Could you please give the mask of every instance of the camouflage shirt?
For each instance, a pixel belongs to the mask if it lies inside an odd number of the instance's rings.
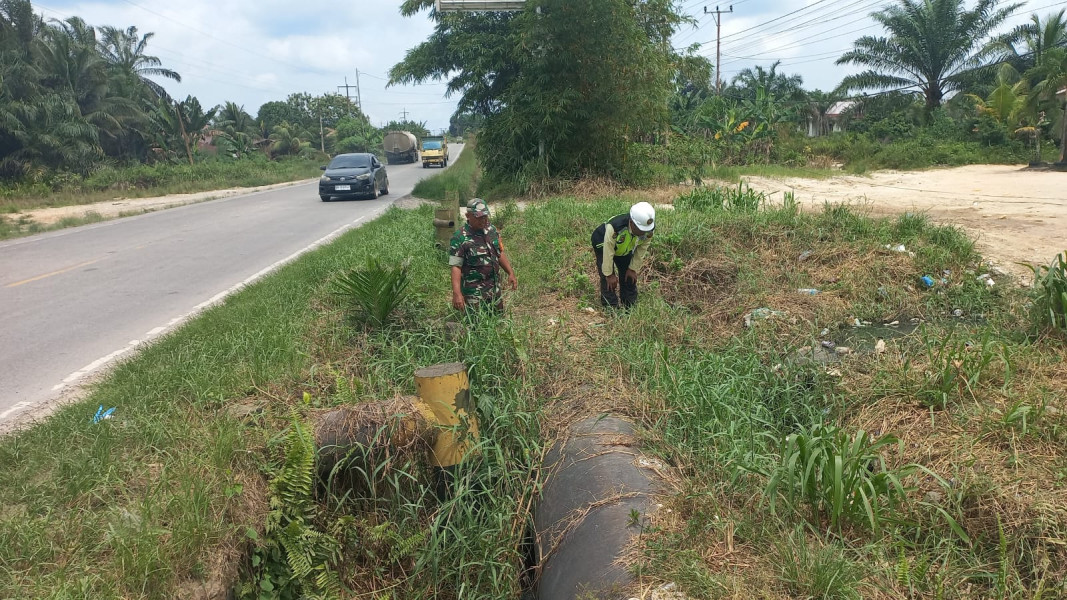
[[[500,258],[502,250],[499,234],[491,224],[486,231],[478,231],[466,224],[451,237],[449,257],[449,265],[461,268],[461,292],[465,299],[476,303],[497,300],[501,294],[500,276]]]

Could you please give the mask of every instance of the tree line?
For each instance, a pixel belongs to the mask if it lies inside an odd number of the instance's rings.
[[[980,0],[970,9],[963,0],[901,0],[871,15],[884,33],[860,37],[836,63],[863,67],[830,91],[805,90],[800,76],[780,72],[780,63],[741,70],[720,93],[715,90],[713,65],[693,47],[675,50],[669,40],[680,27],[692,23],[668,0],[589,0],[578,4],[565,0],[529,0],[521,13],[430,13],[437,24],[430,38],[414,48],[390,72],[392,84],[445,80],[450,91],[461,95],[460,111],[480,118],[479,154],[488,178],[525,185],[538,179],[600,176],[635,181],[635,172],[655,170],[647,162],[712,161],[724,164],[801,161],[811,150],[807,135],[826,136],[836,127],[852,131],[840,144],[865,143],[867,148],[924,136],[964,144],[980,155],[985,147],[1011,159],[1041,151],[1043,141],[1067,139],[1064,98],[1056,93],[1067,85],[1067,30],[1063,11],[1047,16],[1033,15],[1028,23],[998,34],[1007,19],[1018,12],[1022,5]],[[400,11],[409,17],[432,7],[432,0],[405,0]],[[834,106],[845,114],[829,114]]]
[[[254,116],[233,101],[205,108],[196,97],[172,98],[163,85],[168,82],[181,83],[181,74],[164,66],[149,50],[154,33],[140,33],[136,27],[91,26],[79,17],[50,21],[35,12],[29,0],[0,0],[0,178],[42,180],[59,171],[84,175],[103,165],[122,165],[165,161],[193,163],[212,153],[232,161],[261,153],[273,158],[335,152],[380,151],[383,132],[396,127],[427,135],[425,123],[410,121],[389,123],[383,130],[373,126],[356,105],[343,95],[295,93],[283,100],[264,103]]]

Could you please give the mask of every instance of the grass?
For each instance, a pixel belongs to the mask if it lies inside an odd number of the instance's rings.
[[[0,441],[0,597],[169,598],[204,582],[233,583],[240,598],[258,597],[267,585],[275,598],[326,590],[334,575],[349,597],[517,598],[525,587],[523,540],[538,485],[540,457],[562,427],[581,416],[618,411],[639,423],[647,450],[674,466],[673,489],[646,527],[630,561],[641,591],[673,580],[689,597],[1060,598],[1067,566],[1066,345],[1049,327],[1034,335],[1023,292],[974,282],[983,265],[966,235],[915,215],[873,220],[841,206],[809,214],[787,204],[663,211],[637,306],[628,313],[585,312],[598,305],[587,237],[596,224],[625,210],[633,198],[611,196],[590,202],[567,197],[493,211],[521,282],[505,316],[464,324],[448,308],[448,279],[443,255],[432,248],[431,208],[394,211],[251,286],[121,366],[87,398],[33,429]],[[314,489],[284,483],[300,481],[299,431],[327,408],[412,394],[415,368],[458,359],[469,363],[483,438],[445,501],[432,496],[433,479],[417,451],[358,457],[358,469]],[[390,326],[354,329],[344,303],[331,292],[334,278],[373,257],[388,265],[408,262],[408,297]],[[286,557],[283,522],[312,539],[310,571]],[[812,360],[811,348],[825,341],[853,348],[827,364]],[[795,510],[768,510],[769,498],[793,488]],[[800,460],[799,442],[819,437],[818,461]],[[947,271],[946,281],[929,291],[916,285],[920,275]],[[115,417],[94,425],[89,421],[99,405],[116,406]],[[774,315],[745,328],[744,315],[762,306]],[[924,321],[914,332],[885,323]],[[884,248],[903,242],[915,257]],[[781,471],[795,456],[804,469]]]
[[[464,204],[476,195],[480,178],[476,154],[476,141],[473,137],[468,140],[462,153],[449,168],[439,174],[420,180],[412,191],[413,196],[426,199],[441,201],[457,201]]]

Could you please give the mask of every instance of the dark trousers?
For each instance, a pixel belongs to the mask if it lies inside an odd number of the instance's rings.
[[[594,246],[593,250],[596,258],[596,270],[599,276],[601,301],[604,306],[619,307],[621,298],[621,307],[629,308],[636,303],[638,296],[636,281],[627,281],[626,272],[629,268],[632,257],[632,254],[614,257],[615,272],[618,276],[619,284],[619,295],[607,286],[607,278],[603,275],[601,267],[603,259],[603,249]]]

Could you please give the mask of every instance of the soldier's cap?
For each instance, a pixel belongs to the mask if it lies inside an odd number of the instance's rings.
[[[476,217],[489,216],[490,212],[488,206],[482,199],[474,198],[468,202],[467,209],[467,215]]]

